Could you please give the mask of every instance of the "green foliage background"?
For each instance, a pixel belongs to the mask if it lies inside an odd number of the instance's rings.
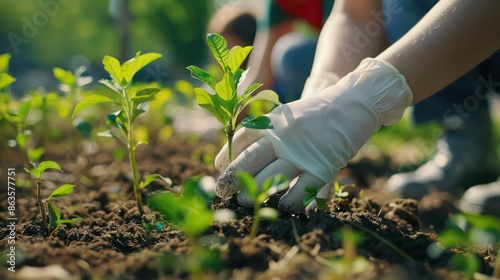
[[[63,67],[67,65],[69,57],[77,55],[84,55],[92,64],[99,64],[105,54],[119,57],[119,38],[116,20],[110,15],[110,0],[25,0],[27,1],[0,0],[0,53],[13,53],[11,65],[20,65],[27,68],[51,68],[57,66]],[[130,40],[127,57],[132,57],[137,51],[148,52],[158,52],[165,55],[167,61],[161,61],[171,67],[184,69],[185,65],[200,63],[206,56],[204,41],[206,32],[206,25],[215,7],[213,2],[218,0],[127,0],[131,18],[129,29]],[[36,33],[28,42],[19,44],[19,50],[16,54],[7,34],[12,33],[23,36],[23,27],[27,21],[33,23],[36,19],[43,23],[42,13],[49,17],[45,24],[41,24]],[[50,3],[57,6],[56,12],[49,14],[43,7]],[[16,70],[13,66],[14,75]]]

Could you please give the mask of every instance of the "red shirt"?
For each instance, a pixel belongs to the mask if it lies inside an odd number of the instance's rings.
[[[322,0],[274,0],[277,5],[285,12],[292,15],[303,19],[307,21],[314,27],[320,30],[323,24],[323,5]]]

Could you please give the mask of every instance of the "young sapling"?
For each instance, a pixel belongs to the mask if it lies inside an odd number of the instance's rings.
[[[11,56],[9,53],[5,53],[0,55],[0,91],[2,91],[16,81],[17,80],[8,73],[9,63]]]
[[[211,114],[223,125],[227,140],[228,146],[229,160],[233,161],[232,144],[234,134],[238,125],[238,117],[245,107],[252,102],[259,100],[266,100],[278,105],[280,104],[278,96],[274,91],[268,90],[264,90],[254,94],[258,88],[263,85],[259,83],[254,83],[244,90],[243,94],[238,97],[237,87],[246,78],[246,71],[240,68],[241,65],[252,50],[251,46],[243,47],[235,46],[229,50],[227,42],[221,35],[214,33],[207,34],[207,44],[213,56],[223,70],[223,76],[218,83],[213,75],[206,71],[196,66],[188,66],[187,69],[190,70],[192,77],[197,79],[204,83],[214,94],[209,93],[205,88],[198,87],[194,89],[197,103]],[[266,116],[248,116],[240,122],[244,127],[258,129],[267,129],[272,128],[271,120]]]
[[[67,103],[69,110],[66,112],[71,112],[80,94],[82,87],[92,82],[93,78],[89,76],[82,76],[86,69],[86,66],[82,66],[77,69],[74,72],[57,67],[53,68],[53,74],[56,79],[60,82],[59,89],[65,94]],[[62,116],[65,117],[66,113]]]
[[[10,85],[17,80],[8,73],[9,59],[10,61],[11,55],[9,54],[2,54],[0,57],[0,90],[1,94],[0,109],[0,116],[12,126],[16,132],[15,142],[20,149],[22,156],[24,159],[24,168],[30,168],[29,162],[37,162],[44,152],[44,148],[35,149],[27,148],[28,136],[32,133],[28,128],[29,125],[33,125],[34,123],[29,117],[30,112],[40,107],[43,102],[42,98],[39,96],[28,98],[16,104],[17,111],[12,111],[10,105],[12,101],[11,95],[4,90]]]
[[[161,55],[156,53],[150,53],[142,54],[138,52],[135,57],[121,64],[116,58],[109,56],[105,56],[103,60],[104,69],[109,73],[111,80],[103,79],[98,82],[108,87],[112,91],[97,91],[93,94],[86,97],[79,101],[75,107],[73,114],[73,118],[82,110],[92,105],[104,103],[111,103],[117,106],[119,110],[113,113],[107,115],[109,124],[119,132],[108,130],[98,134],[99,136],[116,138],[122,142],[127,149],[132,170],[134,194],[140,214],[144,214],[143,204],[140,190],[148,185],[140,182],[137,168],[135,151],[138,146],[142,144],[148,144],[143,141],[136,141],[134,126],[134,122],[139,115],[145,112],[144,106],[146,102],[153,100],[160,89],[156,88],[148,88],[138,89],[132,86],[132,82],[135,74],[145,66],[161,57]],[[159,178],[159,175],[153,175],[154,178]],[[150,181],[147,177],[145,181]]]
[[[303,207],[307,207],[311,202],[316,201],[316,208],[320,211],[329,211],[329,209],[327,205],[328,199],[326,198],[321,198],[317,197],[318,193],[323,188],[320,186],[316,187],[308,186],[305,189],[306,194],[303,199]]]
[[[210,209],[210,205],[213,198],[213,194],[207,193],[201,186],[201,182],[200,178],[188,178],[183,186],[183,190],[181,194],[172,192],[164,192],[153,195],[148,198],[148,204],[150,208],[161,213],[165,220],[172,222],[180,228],[194,245],[201,235],[209,228],[213,221],[214,217],[214,212]]]
[[[48,230],[48,235],[52,234],[61,224],[66,223],[70,223],[82,220],[82,218],[75,218],[68,220],[61,219],[61,212],[58,207],[54,203],[54,199],[65,196],[70,195],[73,191],[75,185],[71,184],[66,184],[62,185],[57,188],[45,199],[41,198],[42,179],[41,177],[45,170],[50,169],[54,169],[62,172],[61,167],[56,162],[52,161],[43,161],[38,165],[31,170],[27,170],[30,174],[34,176],[36,180],[36,197],[42,219],[43,227],[47,226]],[[47,210],[48,208],[49,220],[47,224]]]
[[[290,181],[283,175],[279,174],[265,180],[261,187],[259,187],[256,181],[248,172],[240,171],[236,175],[243,187],[254,203],[254,219],[251,227],[250,236],[252,238],[256,237],[258,230],[259,223],[261,219],[271,220],[275,220],[280,216],[276,209],[268,207],[262,207],[262,205],[269,196],[287,188]]]

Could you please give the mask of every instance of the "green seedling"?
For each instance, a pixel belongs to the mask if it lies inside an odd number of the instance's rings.
[[[226,40],[219,34],[212,33],[207,35],[207,44],[215,59],[219,64],[223,71],[223,76],[218,83],[213,75],[206,71],[196,66],[188,66],[187,69],[191,71],[192,77],[197,79],[204,83],[214,94],[209,93],[205,88],[194,88],[197,102],[201,107],[205,109],[219,121],[223,126],[227,139],[229,156],[229,160],[233,161],[232,144],[234,134],[238,125],[238,117],[246,106],[255,101],[262,100],[266,100],[278,105],[280,104],[278,96],[274,91],[268,90],[264,90],[254,94],[258,88],[263,85],[259,83],[255,83],[246,88],[240,97],[237,93],[237,87],[246,78],[246,72],[240,66],[252,50],[251,46],[244,47],[236,46],[229,50]],[[267,116],[248,116],[240,122],[244,127],[258,129],[268,129],[273,128],[271,121]]]
[[[44,152],[44,148],[32,148],[28,147],[28,138],[33,132],[28,128],[41,120],[40,114],[29,114],[45,105],[44,97],[37,95],[25,98],[19,102],[15,102],[6,88],[12,84],[16,79],[8,73],[9,61],[12,55],[8,54],[2,54],[0,57],[0,117],[5,121],[11,125],[14,130],[16,135],[13,144],[9,143],[9,146],[18,146],[21,152],[24,163],[24,168],[30,168],[30,162],[36,162],[40,159]]]
[[[81,93],[82,87],[92,82],[92,77],[88,76],[82,76],[86,69],[84,65],[75,70],[74,72],[57,67],[53,68],[53,74],[56,79],[60,82],[59,89],[65,94],[67,101],[69,110],[66,112],[71,112],[73,108],[76,103],[78,98]],[[62,114],[62,118],[66,116],[66,114]]]
[[[48,235],[52,234],[62,224],[66,223],[70,223],[82,220],[82,218],[74,218],[69,220],[61,219],[61,212],[58,207],[54,203],[54,199],[65,196],[70,195],[73,191],[75,185],[71,184],[65,184],[55,189],[46,199],[42,199],[41,196],[42,181],[41,177],[45,170],[50,169],[54,169],[62,172],[62,170],[56,162],[52,161],[43,161],[37,166],[31,170],[27,170],[30,174],[34,176],[36,180],[36,197],[42,219],[43,227],[47,226],[48,230]],[[48,214],[49,220],[47,224],[47,208],[48,210]]]
[[[73,111],[74,107],[82,92],[82,87],[92,82],[93,78],[89,76],[81,76],[86,70],[86,66],[81,66],[74,71],[66,70],[57,67],[53,68],[53,75],[60,82],[59,89],[65,94],[65,98],[59,101],[58,112],[60,117],[65,118]],[[74,121],[74,125],[81,134],[87,138],[91,136],[92,127],[91,127],[90,123],[84,120]]]
[[[373,267],[367,259],[362,256],[357,255],[356,248],[357,246],[363,238],[363,234],[354,230],[348,226],[344,226],[341,230],[334,233],[336,239],[342,240],[343,254],[342,258],[334,258],[330,259],[329,265],[335,273],[339,275],[343,279],[353,279],[361,276],[365,272],[372,271]]]
[[[500,245],[500,221],[497,217],[468,213],[460,213],[451,217],[448,221],[446,229],[440,233],[437,244],[432,244],[428,251],[433,257],[438,257],[443,251],[443,249],[450,249],[455,248],[463,251],[463,254],[454,254],[451,259],[451,263],[453,267],[462,272],[469,278],[475,277],[481,267],[481,263],[477,255],[474,253],[475,245],[483,243],[495,245]],[[500,262],[497,260],[493,274],[494,277],[500,278]]]
[[[276,209],[268,207],[262,207],[262,205],[269,196],[287,188],[290,181],[281,174],[266,179],[260,188],[256,181],[249,173],[243,171],[239,171],[236,176],[243,186],[244,189],[253,201],[254,205],[254,219],[251,228],[250,235],[251,239],[256,237],[260,220],[263,219],[272,221],[277,219],[280,216]]]
[[[184,184],[182,194],[171,192],[164,192],[150,196],[148,199],[148,204],[150,208],[158,212],[163,216],[165,220],[169,221],[180,228],[194,245],[201,235],[209,228],[213,221],[213,212],[210,208],[211,201],[213,196],[202,189],[199,178],[189,178]]]
[[[8,53],[4,54],[0,54],[0,91],[2,91],[16,81],[17,80],[8,73],[9,63],[10,57],[12,56]]]
[[[44,101],[42,96],[35,96],[24,100],[16,105],[17,111],[11,111],[9,107],[12,102],[11,97],[4,93],[1,97],[2,101],[0,107],[0,114],[13,128],[16,132],[15,143],[19,148],[25,161],[24,167],[28,168],[30,162],[36,162],[40,159],[44,152],[44,148],[32,148],[28,146],[28,142],[29,138],[32,134],[30,127],[34,125],[41,120],[41,117],[34,115],[34,118],[29,114],[43,106]]]
[[[139,89],[132,87],[132,82],[135,74],[145,66],[162,56],[156,53],[150,53],[142,54],[138,52],[135,57],[121,64],[116,58],[109,56],[105,56],[103,60],[104,69],[110,74],[111,80],[103,79],[98,82],[108,87],[112,91],[105,91],[97,92],[84,98],[76,104],[73,114],[73,118],[82,110],[92,105],[106,103],[111,103],[117,106],[119,110],[113,113],[108,114],[108,122],[114,130],[108,130],[98,134],[99,136],[116,138],[125,145],[127,149],[131,166],[133,177],[133,185],[135,198],[141,217],[144,213],[141,193],[141,189],[148,185],[140,182],[137,168],[135,151],[138,146],[142,144],[148,144],[144,141],[136,141],[134,126],[134,122],[138,116],[145,112],[144,106],[146,102],[153,100],[160,89],[156,88],[147,88]],[[158,178],[159,174],[152,177]],[[146,177],[146,181],[150,180]]]
[[[349,196],[349,192],[343,190],[345,186],[340,186],[338,182],[335,182],[334,187],[334,195],[335,199],[340,199],[347,198]]]
[[[307,207],[311,202],[316,201],[317,206],[316,208],[320,211],[329,211],[329,209],[327,205],[328,199],[326,198],[318,198],[317,195],[322,188],[322,187],[318,186],[318,187],[307,186],[305,189],[306,195],[304,196],[303,203],[304,207]]]

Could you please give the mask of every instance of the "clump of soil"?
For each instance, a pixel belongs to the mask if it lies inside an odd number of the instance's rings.
[[[342,279],[348,277],[359,277],[367,279],[431,279],[436,278],[459,279],[462,275],[450,270],[451,251],[436,258],[429,258],[428,247],[436,241],[436,235],[428,230],[434,222],[421,214],[423,208],[414,200],[382,197],[368,187],[364,191],[364,196],[329,201],[329,212],[315,211],[309,214],[291,215],[283,213],[275,222],[261,222],[258,238],[248,238],[252,221],[253,210],[239,206],[234,198],[227,200],[215,199],[212,209],[230,208],[235,212],[237,218],[225,223],[215,222],[202,239],[203,245],[191,243],[176,227],[167,223],[161,231],[145,229],[130,190],[131,184],[128,164],[117,165],[108,151],[94,152],[88,155],[82,152],[58,158],[56,153],[47,155],[47,159],[56,159],[67,173],[73,174],[78,185],[74,193],[58,202],[64,218],[83,217],[83,221],[63,225],[49,237],[41,224],[36,203],[29,189],[18,190],[16,194],[17,213],[16,244],[16,270],[19,274],[14,274],[4,268],[0,272],[2,278],[14,278],[19,275],[32,280],[46,272],[54,279],[67,279],[68,275],[77,279],[181,279],[195,276],[205,279],[270,279],[274,277],[282,279]],[[143,174],[159,173],[173,180],[173,188],[156,182],[148,188],[148,192],[178,188],[187,177],[208,175],[217,176],[216,171],[192,156],[191,152],[198,147],[186,145],[185,141],[173,139],[169,143],[143,149],[138,155],[139,170]],[[347,254],[338,233],[345,227],[349,227],[362,235],[355,245],[357,258],[364,260],[364,264],[355,270],[343,272],[337,268]],[[7,220],[1,220],[0,225],[0,246],[7,249]],[[492,260],[484,262],[482,273],[491,273]],[[7,212],[7,206],[4,202],[0,207],[3,217]],[[439,212],[439,203],[431,203],[433,211]],[[6,201],[7,193],[2,189],[0,201]],[[272,207],[279,197],[275,197],[268,202]],[[69,182],[59,182],[57,176],[52,186]]]

